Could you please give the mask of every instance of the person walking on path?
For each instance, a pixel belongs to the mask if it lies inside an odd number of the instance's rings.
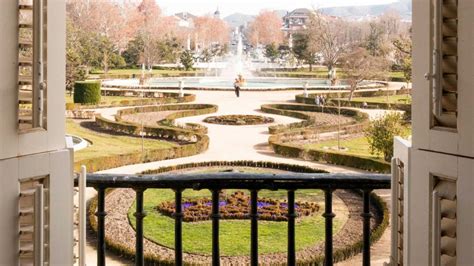
[[[241,87],[245,82],[244,78],[239,74],[237,78],[235,80],[234,85],[235,93],[237,97],[240,97],[240,91]]]
[[[239,97],[240,95],[240,85],[239,80],[240,79],[236,78],[234,84],[234,88],[236,96]]]

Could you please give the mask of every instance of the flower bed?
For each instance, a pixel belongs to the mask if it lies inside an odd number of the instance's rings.
[[[254,125],[265,124],[274,122],[274,119],[270,117],[261,116],[255,115],[224,115],[222,116],[211,116],[204,119],[204,122],[208,123],[226,125]]]
[[[229,196],[221,195],[219,202],[219,208],[222,219],[250,219],[250,197],[242,191],[237,191]],[[193,222],[210,220],[212,209],[212,201],[208,198],[202,198],[200,199],[188,200],[182,203],[183,217],[183,222]],[[260,220],[275,221],[287,221],[288,204],[286,202],[268,198],[258,198],[257,203],[258,212]],[[297,202],[295,205],[295,210],[298,217],[308,216],[318,211],[319,207],[316,203],[308,202]],[[160,203],[155,209],[162,214],[171,217],[175,214],[175,203],[170,201]]]

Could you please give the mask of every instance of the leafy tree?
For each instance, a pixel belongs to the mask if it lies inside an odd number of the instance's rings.
[[[210,48],[206,48],[204,49],[203,49],[201,53],[200,58],[202,61],[203,62],[209,62],[211,61],[213,56],[212,52]]]
[[[74,86],[75,81],[85,80],[87,74],[81,58],[80,52],[80,48],[76,40],[75,30],[69,19],[67,21],[66,28],[67,26],[66,47],[66,90],[72,93]]]
[[[183,66],[185,70],[192,70],[192,69],[194,62],[193,54],[188,50],[187,50],[183,52],[180,57],[180,61]]]
[[[128,66],[136,66],[140,64],[141,62],[141,51],[143,51],[144,47],[144,43],[142,38],[138,35],[128,43],[126,49],[122,54],[123,57],[125,61]]]
[[[407,130],[403,123],[403,118],[401,114],[397,113],[388,113],[383,117],[376,120],[371,121],[368,127],[365,132],[372,154],[382,154],[385,161],[390,161],[393,155],[394,136],[398,136],[407,137]]]
[[[293,52],[296,58],[301,62],[301,61],[306,63],[309,64],[309,70],[312,71],[312,67],[316,62],[316,51],[310,44],[310,39],[308,35],[309,34],[304,34],[300,33],[294,35],[293,44]]]
[[[275,43],[271,43],[271,44],[266,45],[265,50],[265,56],[270,59],[272,63],[274,63],[276,59],[280,56],[280,52]]]

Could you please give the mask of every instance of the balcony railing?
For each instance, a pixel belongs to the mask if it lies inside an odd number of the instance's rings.
[[[287,190],[288,204],[287,222],[288,228],[287,265],[296,265],[295,232],[295,220],[297,216],[295,209],[295,190],[319,189],[324,191],[325,199],[325,210],[323,214],[325,221],[325,265],[333,265],[333,219],[335,215],[332,209],[333,190],[342,189],[360,190],[363,195],[363,253],[363,265],[370,265],[370,225],[371,221],[370,204],[370,193],[376,189],[389,189],[391,185],[390,176],[377,174],[307,174],[301,173],[279,174],[221,173],[212,173],[208,174],[171,174],[149,175],[126,175],[88,174],[86,183],[87,187],[94,187],[98,192],[97,201],[97,265],[105,265],[105,220],[106,216],[105,207],[105,191],[109,188],[131,188],[136,191],[136,248],[135,261],[136,265],[144,265],[143,236],[143,220],[146,215],[143,206],[144,190],[149,189],[172,189],[175,193],[175,260],[175,265],[183,265],[182,226],[183,217],[182,200],[182,192],[187,189],[199,190],[204,189],[210,190],[212,194],[212,265],[220,265],[219,224],[220,219],[219,206],[219,192],[224,189],[235,189],[250,190],[250,198],[251,240],[250,259],[251,265],[258,265],[259,261],[258,250],[258,222],[259,218],[257,200],[259,190]]]

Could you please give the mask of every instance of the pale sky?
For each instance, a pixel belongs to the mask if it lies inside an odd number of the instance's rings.
[[[158,4],[167,15],[170,15],[178,12],[187,11],[196,15],[202,15],[212,13],[219,7],[222,17],[238,12],[253,15],[258,13],[261,9],[287,10],[291,10],[297,8],[313,8],[339,6],[367,5],[372,4],[384,4],[394,2],[398,0],[155,0]]]

